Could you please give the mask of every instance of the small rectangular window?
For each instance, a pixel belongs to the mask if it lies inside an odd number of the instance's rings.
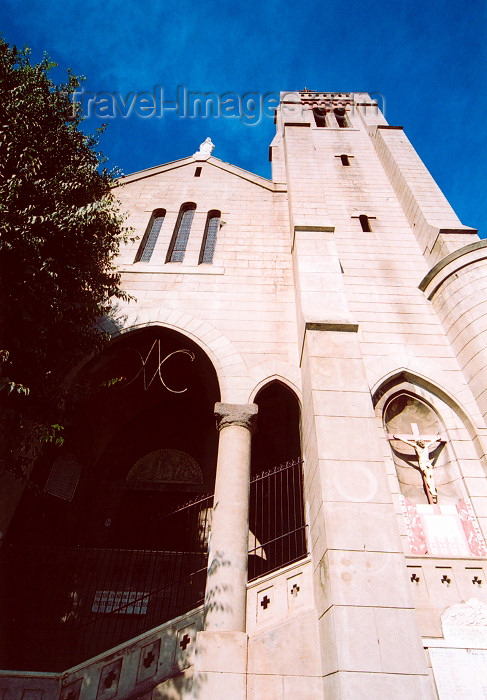
[[[113,614],[143,615],[147,614],[147,609],[150,597],[149,592],[97,590],[92,605],[92,613]]]
[[[194,177],[199,177],[201,176],[202,168],[203,167],[198,166],[195,170]]]
[[[343,166],[350,166],[350,161],[349,156],[345,154],[342,154],[340,155],[341,163]]]
[[[372,230],[370,224],[370,220],[368,216],[364,214],[362,214],[358,216],[362,229],[363,232],[371,232]]]

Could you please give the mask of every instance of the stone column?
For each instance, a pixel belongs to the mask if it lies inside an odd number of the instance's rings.
[[[246,700],[247,649],[246,620],[246,610],[248,559],[249,505],[251,437],[255,425],[258,407],[254,404],[241,405],[218,403],[214,406],[218,430],[220,431],[212,525],[209,541],[209,556],[205,603],[205,620],[204,631],[197,633],[196,652],[193,683],[193,697],[199,700],[213,700],[217,698],[230,697],[234,700]]]
[[[257,404],[246,404],[242,405],[218,403],[214,406],[218,430],[220,431],[212,523],[209,545],[208,575],[205,602],[205,631],[245,631],[246,591],[248,562],[249,500],[251,437],[257,414]]]

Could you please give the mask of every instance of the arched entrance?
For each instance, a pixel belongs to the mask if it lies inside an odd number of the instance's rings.
[[[11,612],[8,633],[12,641],[2,666],[32,670],[60,670],[88,658],[194,607],[203,596],[206,570],[206,494],[213,492],[218,442],[213,407],[220,397],[217,375],[208,357],[194,342],[173,330],[151,327],[119,336],[103,353],[84,368],[83,373],[93,389],[80,405],[65,442],[53,463],[39,465],[34,476],[39,490],[26,492],[10,528],[5,551],[9,552],[11,575],[7,593]],[[180,506],[191,499],[195,505],[180,511]]]

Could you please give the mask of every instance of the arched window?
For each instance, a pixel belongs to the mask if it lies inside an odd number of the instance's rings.
[[[313,114],[315,121],[316,126],[319,127],[325,127],[327,126],[326,119],[326,109],[317,107],[316,107],[314,108],[313,109]]]
[[[217,236],[220,224],[221,212],[216,210],[213,210],[208,213],[199,259],[199,264],[204,263],[212,263],[213,259]]]
[[[303,491],[302,466],[300,456],[300,408],[297,398],[289,388],[279,381],[272,381],[260,390],[255,399],[258,406],[257,430],[252,442],[252,475],[250,487],[250,502],[249,523],[252,540],[249,550],[249,580],[298,560],[306,555],[307,549]]]
[[[153,253],[166,212],[164,209],[156,209],[152,214],[147,228],[140,245],[134,262],[149,262]]]
[[[343,108],[336,108],[333,110],[338,126],[341,128],[345,128],[349,127],[349,123],[347,118],[345,109]]]
[[[171,241],[166,258],[166,263],[171,262],[182,262],[183,260],[189,237],[194,214],[197,205],[193,203],[187,203],[182,205]]]

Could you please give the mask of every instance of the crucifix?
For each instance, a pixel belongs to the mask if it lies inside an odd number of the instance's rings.
[[[417,424],[411,422],[411,428],[412,434],[408,435],[394,434],[388,433],[388,440],[399,440],[413,447],[416,453],[419,468],[423,477],[424,485],[429,504],[436,504],[438,500],[437,490],[435,485],[433,472],[434,466],[430,458],[430,451],[432,451],[432,445],[438,445],[447,441],[441,434],[431,435],[420,435]]]

